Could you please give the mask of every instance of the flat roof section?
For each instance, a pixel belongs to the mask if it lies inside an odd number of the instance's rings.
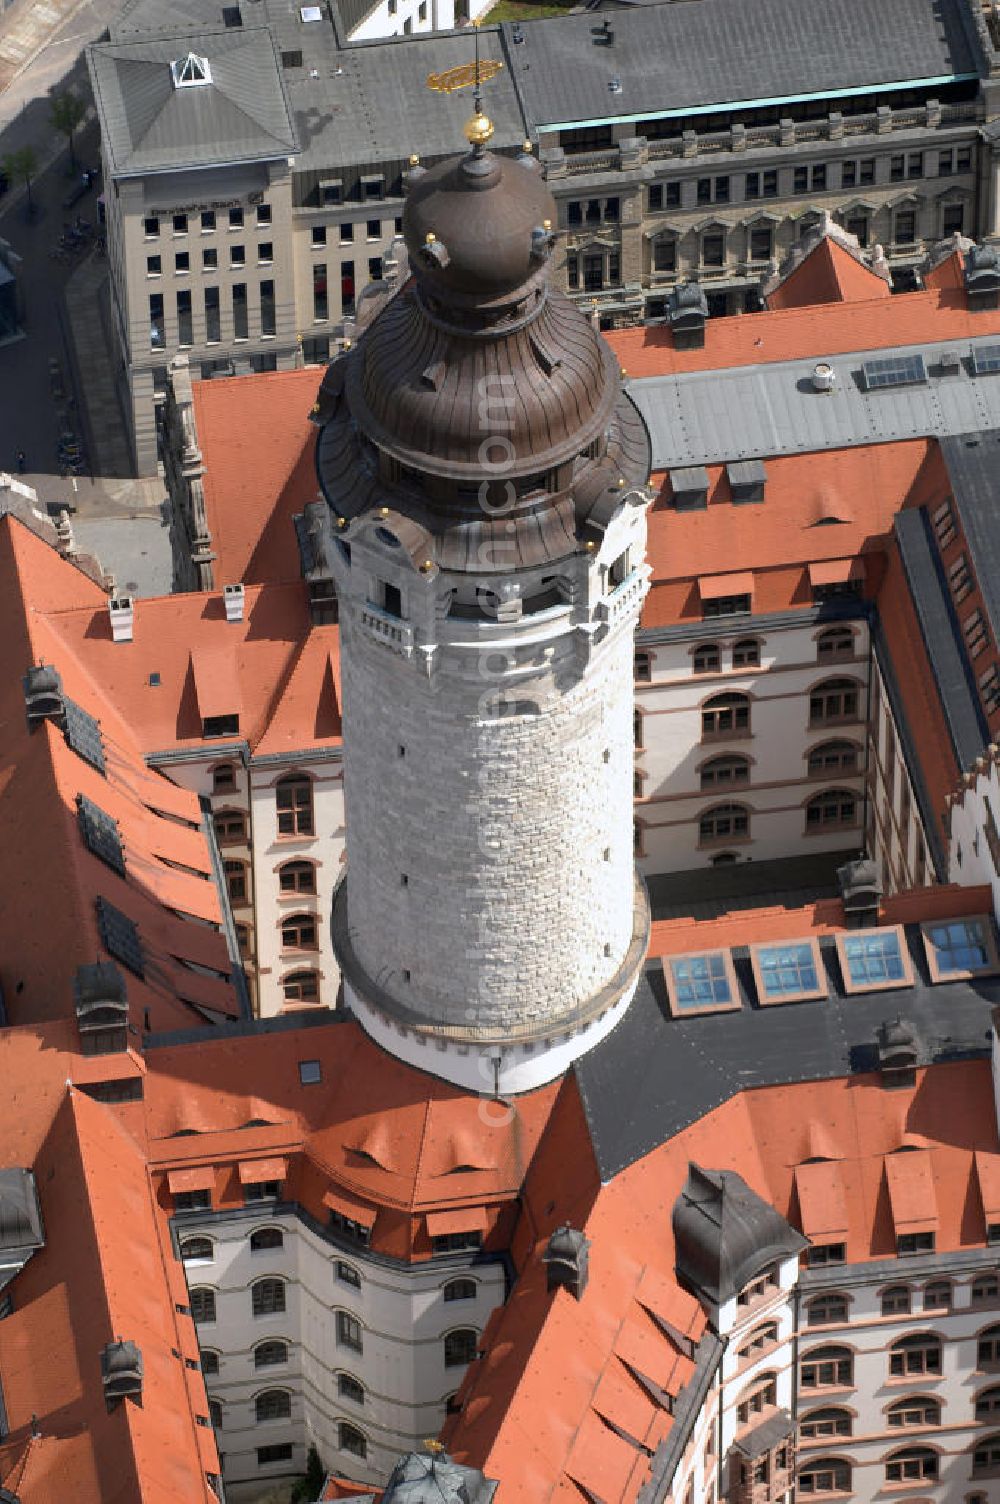
[[[1000,531],[996,525],[1000,506],[1000,419],[994,418],[991,410],[991,423],[968,423],[966,430],[943,441],[941,447],[954,494],[955,502],[972,557],[973,568],[987,609],[994,638],[1000,638]],[[988,376],[983,379],[983,385],[997,378]]]
[[[617,10],[599,18],[590,13],[520,26],[505,22],[503,31],[510,67],[531,126],[541,130],[663,115],[678,115],[955,81],[978,76],[980,66],[964,23],[961,0],[885,0],[874,8],[861,0],[776,0],[764,7],[747,6],[742,0],[700,0],[695,4],[657,5],[630,11]],[[612,42],[603,41],[604,24],[608,25]],[[611,79],[620,81],[620,93],[611,89]]]

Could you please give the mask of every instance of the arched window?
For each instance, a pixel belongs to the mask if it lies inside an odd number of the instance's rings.
[[[278,1227],[267,1227],[258,1229],[251,1233],[250,1240],[250,1252],[258,1252],[268,1250],[279,1249],[283,1247],[283,1230]]]
[[[853,1355],[849,1349],[836,1346],[828,1346],[810,1350],[801,1359],[800,1381],[802,1389],[814,1389],[828,1387],[849,1387],[853,1385]]]
[[[282,988],[285,999],[289,1001],[298,1001],[315,1003],[319,1001],[319,973],[313,970],[304,970],[291,973],[282,980]]]
[[[449,1281],[444,1287],[444,1298],[446,1302],[470,1300],[477,1297],[477,1286],[474,1280],[460,1278]]]
[[[236,769],[234,764],[228,762],[215,765],[212,771],[213,783],[213,794],[217,794],[234,791],[236,787]]]
[[[797,1496],[804,1496],[840,1492],[848,1493],[852,1491],[852,1467],[850,1462],[844,1459],[817,1458],[801,1464],[797,1482]]]
[[[893,1428],[925,1427],[940,1424],[941,1404],[935,1397],[924,1396],[909,1396],[892,1405],[886,1412],[887,1424]]]
[[[192,1237],[184,1240],[180,1246],[181,1257],[184,1262],[205,1261],[212,1261],[214,1252],[211,1239],[204,1237]]]
[[[993,1434],[977,1442],[974,1449],[972,1471],[973,1477],[1000,1473],[1000,1434]]]
[[[317,950],[318,946],[317,920],[314,914],[300,913],[285,917],[281,923],[281,943],[283,949]]]
[[[347,1422],[340,1422],[338,1428],[338,1440],[340,1449],[362,1459],[367,1457],[367,1442],[365,1437],[359,1429]]]
[[[825,630],[817,637],[817,661],[822,662],[842,661],[854,658],[854,634],[849,627],[840,626]]]
[[[217,841],[220,846],[245,843],[247,839],[247,818],[245,812],[237,809],[226,809],[217,811],[213,815],[213,824]]]
[[[806,805],[806,832],[823,831],[857,825],[857,812],[858,796],[849,789],[828,789],[813,797]]]
[[[924,1288],[923,1299],[923,1307],[924,1311],[937,1310],[949,1310],[952,1306],[952,1286],[950,1280],[937,1280],[928,1283]]]
[[[910,1447],[891,1454],[885,1461],[885,1474],[886,1482],[891,1483],[927,1480],[936,1480],[939,1472],[939,1462],[938,1453],[929,1447]]]
[[[750,779],[750,764],[747,758],[732,753],[711,759],[703,764],[700,769],[700,786],[702,790],[714,788],[748,784]]]
[[[297,893],[316,894],[316,868],[314,863],[306,861],[290,861],[280,866],[278,870],[280,893],[285,894]]]
[[[208,1287],[197,1287],[192,1289],[189,1294],[189,1301],[193,1319],[200,1324],[208,1324],[216,1322],[216,1292]]]
[[[203,1374],[208,1375],[218,1374],[220,1361],[218,1351],[202,1349],[200,1353],[200,1364]]]
[[[285,1298],[285,1284],[283,1280],[275,1278],[265,1278],[254,1283],[251,1288],[252,1304],[252,1313],[254,1317],[262,1317],[285,1312],[286,1307]]]
[[[279,780],[276,786],[276,804],[278,829],[279,835],[305,836],[314,834],[313,792],[312,781],[303,774],[290,774]]]
[[[261,1423],[290,1418],[291,1412],[291,1397],[288,1391],[277,1389],[262,1392],[256,1396],[255,1403],[256,1423]]]
[[[209,1415],[213,1428],[218,1431],[222,1429],[223,1425],[223,1408],[221,1402],[216,1399],[210,1398],[208,1401]]]
[[[715,806],[702,813],[699,819],[699,839],[702,844],[719,840],[731,841],[735,839],[748,838],[750,833],[750,812],[747,807],[738,804],[727,803]]]
[[[636,651],[634,659],[634,675],[636,682],[650,683],[652,679],[652,655],[647,651]]]
[[[755,638],[745,638],[737,641],[733,647],[732,663],[734,669],[759,666],[761,661],[760,644],[759,640]]]
[[[914,1333],[899,1339],[893,1343],[890,1352],[889,1373],[895,1377],[941,1373],[941,1341],[934,1333]]]
[[[836,774],[849,774],[858,772],[860,764],[860,749],[855,743],[844,740],[836,740],[818,744],[809,751],[807,770],[810,777],[830,777]]]
[[[911,1310],[911,1295],[909,1287],[904,1285],[888,1287],[881,1294],[881,1315],[886,1316],[909,1314]]]
[[[360,1405],[365,1403],[365,1389],[363,1384],[352,1375],[341,1373],[338,1377],[338,1392],[340,1396]]]
[[[973,1305],[986,1305],[995,1304],[1000,1298],[1000,1277],[995,1271],[987,1274],[979,1275],[973,1280],[970,1291],[970,1298]]]
[[[982,1368],[1000,1367],[1000,1325],[995,1325],[986,1329],[979,1334],[977,1346],[977,1356],[978,1366]]]
[[[810,691],[809,723],[810,727],[856,721],[859,715],[860,685],[855,679],[835,678],[822,681]]]
[[[806,1310],[808,1326],[832,1325],[845,1323],[848,1319],[848,1299],[844,1294],[837,1292],[828,1292],[809,1301]]]
[[[975,1415],[977,1420],[993,1421],[1000,1413],[1000,1387],[996,1386],[980,1392],[975,1399]]]
[[[714,672],[719,672],[721,665],[720,649],[717,643],[703,643],[696,647],[692,656],[693,670],[696,674]]]
[[[778,1337],[778,1331],[777,1322],[769,1321],[752,1330],[737,1351],[738,1358],[742,1360],[755,1359],[763,1352],[777,1343]]]
[[[463,1366],[471,1362],[476,1356],[478,1341],[478,1333],[472,1328],[460,1328],[448,1333],[444,1339],[444,1362],[446,1367]]]
[[[742,1393],[737,1404],[738,1423],[744,1426],[764,1411],[776,1405],[777,1390],[775,1373],[769,1372],[758,1376]]]
[[[750,701],[748,696],[737,693],[724,693],[710,698],[702,707],[702,741],[748,734],[750,729]]]
[[[232,905],[244,905],[247,901],[247,865],[246,861],[229,859],[223,863],[229,900]]]
[[[348,1312],[342,1310],[337,1312],[336,1323],[336,1335],[338,1345],[346,1347],[359,1353],[363,1353],[363,1329],[360,1322]]]
[[[853,1416],[848,1410],[831,1407],[811,1411],[803,1416],[800,1425],[800,1436],[804,1439],[819,1439],[836,1436],[851,1436],[853,1427]]]
[[[288,1360],[288,1347],[285,1342],[276,1340],[259,1343],[254,1350],[254,1368],[260,1368],[285,1364]]]

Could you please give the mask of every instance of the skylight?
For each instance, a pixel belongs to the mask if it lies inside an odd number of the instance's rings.
[[[953,980],[996,971],[1000,968],[990,920],[984,916],[927,922],[921,925],[929,970],[933,981]]]
[[[903,355],[862,362],[862,374],[866,390],[871,391],[908,385],[926,383],[927,377],[923,358],[921,354]]]
[[[989,344],[971,348],[973,374],[977,376],[1000,372],[1000,344]]]
[[[757,945],[751,948],[751,958],[758,991],[758,998],[761,1006],[827,996],[826,978],[820,960],[817,943],[813,939],[768,945]]]
[[[125,861],[117,822],[92,801],[82,794],[77,796],[78,821],[82,837],[89,850],[120,875],[125,876]]]
[[[98,927],[103,945],[108,952],[142,980],[144,977],[144,958],[136,924],[121,911],[99,895],[96,899]]]
[[[175,88],[195,87],[212,83],[211,67],[207,58],[191,52],[185,57],[170,63],[172,77]]]
[[[300,7],[300,16],[303,23],[313,23],[321,21],[323,13],[321,7],[317,5],[305,5]]]
[[[842,969],[845,992],[852,993],[882,990],[912,985],[912,973],[901,926],[871,929],[838,934],[836,941]]]
[[[672,1014],[679,1017],[711,1012],[731,1011],[740,1007],[736,981],[729,952],[720,950],[705,953],[667,957],[662,960]]]
[[[106,776],[106,768],[103,744],[99,724],[96,719],[67,697],[65,701],[65,713],[64,732],[67,743],[76,754],[81,757],[102,774]]]

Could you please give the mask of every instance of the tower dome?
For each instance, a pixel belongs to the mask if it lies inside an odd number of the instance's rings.
[[[477,113],[467,131],[473,147],[464,157],[409,174],[404,224],[412,275],[325,374],[316,406],[318,471],[327,508],[309,516],[310,544],[329,559],[340,601],[348,865],[334,905],[333,932],[349,1005],[370,1034],[392,1052],[474,1090],[519,1091],[551,1079],[613,1027],[634,993],[648,938],[648,905],[632,859],[632,638],[648,579],[644,545],[650,441],[607,346],[578,307],[550,286],[555,207],[537,165],[488,152],[489,123]]]

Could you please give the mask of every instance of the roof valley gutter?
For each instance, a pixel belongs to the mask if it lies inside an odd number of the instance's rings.
[[[615,116],[603,116],[592,119],[562,121],[543,124],[535,122],[534,128],[539,134],[569,129],[578,129],[662,119],[707,116],[740,110],[889,93],[909,89],[945,85],[976,80],[980,77],[976,71],[828,90],[804,94],[718,102],[711,104]]]

